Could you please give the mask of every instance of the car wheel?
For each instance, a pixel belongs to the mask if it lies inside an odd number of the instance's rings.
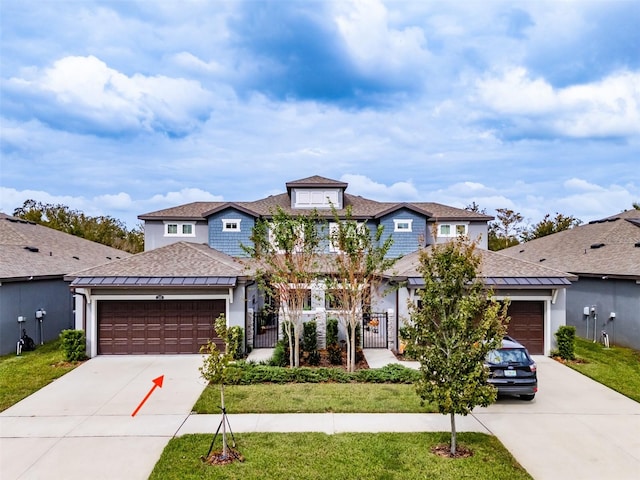
[[[536,394],[529,394],[525,395],[520,395],[520,398],[526,401],[532,401],[534,399],[535,395]]]

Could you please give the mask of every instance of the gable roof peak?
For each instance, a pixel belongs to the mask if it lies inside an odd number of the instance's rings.
[[[346,189],[348,187],[348,183],[324,177],[316,175],[305,178],[288,182],[286,184],[287,191],[290,191],[292,187],[308,187],[313,188],[326,187],[330,187]]]

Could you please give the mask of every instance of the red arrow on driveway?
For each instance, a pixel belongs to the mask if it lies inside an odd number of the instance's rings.
[[[154,379],[153,380],[154,385],[153,386],[138,406],[133,412],[131,415],[132,417],[136,417],[135,416],[157,387],[163,388],[162,387],[163,383],[164,375],[161,376]]]

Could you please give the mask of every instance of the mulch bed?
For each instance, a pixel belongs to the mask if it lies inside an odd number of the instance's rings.
[[[309,367],[342,368],[346,369],[346,363],[347,355],[346,351],[342,351],[342,365],[337,365],[330,362],[327,350],[319,350],[320,356],[320,361],[318,365],[312,365],[308,364],[304,355],[301,355],[300,361],[300,365],[305,367]],[[364,369],[368,369],[369,366],[365,359],[363,354],[360,354],[360,358],[357,356],[356,370]]]
[[[431,453],[446,458],[467,458],[473,456],[473,451],[466,447],[457,444],[455,456],[451,454],[450,450],[451,448],[449,444],[440,444],[434,446],[430,448]]]
[[[206,464],[214,466],[220,466],[229,464],[238,461],[242,462],[246,459],[238,451],[228,446],[227,456],[223,454],[222,450],[212,452],[207,459],[202,455],[201,460]]]

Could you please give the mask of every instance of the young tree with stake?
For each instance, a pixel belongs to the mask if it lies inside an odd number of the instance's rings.
[[[496,400],[497,390],[487,383],[488,372],[484,365],[485,357],[489,351],[499,347],[506,330],[508,303],[500,303],[492,298],[492,294],[478,277],[481,258],[475,251],[475,245],[462,237],[444,244],[439,244],[419,253],[419,271],[424,280],[424,287],[419,293],[420,302],[416,305],[410,305],[410,320],[405,329],[408,353],[419,359],[421,378],[416,386],[417,393],[423,401],[435,404],[441,414],[450,414],[451,428],[450,454],[455,456],[457,445],[455,414],[466,415],[476,406],[487,406]]]

